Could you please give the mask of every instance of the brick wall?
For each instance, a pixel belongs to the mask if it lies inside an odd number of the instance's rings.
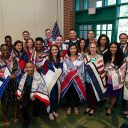
[[[68,39],[69,35],[69,30],[73,28],[74,30],[74,14],[75,0],[64,0],[64,38],[65,40]]]

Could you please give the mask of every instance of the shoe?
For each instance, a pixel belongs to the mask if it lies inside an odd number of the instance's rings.
[[[67,110],[66,114],[67,112],[67,115],[69,115],[71,114],[71,107],[68,107]]]
[[[50,120],[54,120],[55,119],[52,113],[49,113],[49,118]]]
[[[82,113],[87,114],[89,113],[91,109],[89,108],[88,108]]]
[[[89,112],[89,116],[91,116],[95,115],[95,112],[92,108]]]
[[[124,116],[128,119],[128,115]]]
[[[124,111],[123,113],[122,111],[122,115],[128,115],[128,111]]]
[[[59,116],[59,114],[55,112],[52,112],[52,113],[57,119]]]
[[[10,122],[8,121],[9,122],[5,122],[2,124],[6,127],[10,126]]]
[[[76,106],[74,109],[74,112],[77,116],[79,114],[79,110]]]
[[[18,123],[19,119],[17,118],[13,120],[14,124]]]
[[[112,113],[107,113],[106,111],[106,116],[110,116],[111,114]]]

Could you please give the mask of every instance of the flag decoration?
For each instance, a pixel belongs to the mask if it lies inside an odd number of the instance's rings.
[[[62,71],[61,66],[62,68],[62,63],[61,63],[59,68],[58,69],[54,67],[54,66],[51,62],[45,61],[44,66],[43,64],[41,73],[44,79],[45,80],[49,95],[50,96],[51,91],[53,87],[56,83],[59,78],[59,76],[60,76]]]
[[[73,85],[78,95],[81,102],[85,100],[86,98],[86,94],[84,82],[82,81],[81,76],[78,72],[82,72],[81,73],[83,72],[83,67],[84,65],[82,61],[79,61],[77,60],[73,62],[73,65],[72,63],[68,61],[64,61],[63,64],[63,72],[61,82],[61,96],[63,99],[65,95],[68,90],[73,83]],[[77,64],[77,70],[75,67]]]
[[[46,85],[44,80],[41,76],[37,71],[35,71],[33,77],[32,85],[30,86],[32,86],[31,89],[30,95],[30,99],[32,99],[33,96],[37,98],[39,100],[45,103],[47,107],[49,104],[49,99],[47,90]],[[26,72],[22,77],[20,81],[19,86],[16,92],[16,96],[22,96],[23,92],[24,92],[24,88],[27,77],[28,74]]]
[[[46,83],[46,86],[48,91],[49,97],[53,96],[54,98],[54,94],[52,92],[55,90],[53,88],[56,83],[57,83],[58,87],[58,102],[60,99],[60,89],[61,91],[60,87],[61,87],[59,83],[59,78],[61,74],[62,70],[61,68],[62,66],[62,62],[59,66],[58,69],[56,68],[55,67],[51,62],[45,61],[45,62],[42,68],[41,74],[43,77]],[[51,111],[50,110],[50,106],[47,107],[47,112]]]
[[[53,28],[52,32],[52,36],[55,40],[57,36],[61,34],[60,33],[59,27],[57,21],[56,21]]]

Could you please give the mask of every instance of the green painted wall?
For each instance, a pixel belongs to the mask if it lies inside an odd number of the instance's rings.
[[[76,16],[75,19],[76,17],[75,22],[77,23],[81,23],[85,22],[83,23],[87,22],[85,23],[92,22],[96,22],[109,20],[107,21],[112,20],[114,20],[116,17],[116,7],[114,6],[115,7],[100,8],[96,9],[96,14],[90,15],[88,15],[88,11],[86,10],[87,11],[82,11],[76,12]]]
[[[78,11],[75,12],[75,28],[78,34],[79,30],[79,25],[86,24],[91,24],[95,26],[95,24],[101,23],[99,24],[105,23],[109,23],[113,24],[112,39],[112,41],[116,41],[117,36],[116,38],[117,33],[116,24],[115,26],[116,20],[115,20],[117,17],[117,6],[107,6],[109,7],[101,8],[97,8],[96,10],[96,14],[90,15],[88,15],[88,10]],[[95,28],[93,28],[93,29],[95,33]],[[79,37],[79,34],[78,35]]]

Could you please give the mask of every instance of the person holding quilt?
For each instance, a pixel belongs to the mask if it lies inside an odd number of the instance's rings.
[[[59,49],[59,47],[55,44],[54,44],[50,47],[49,51],[49,55],[47,59],[44,63],[41,70],[42,75],[46,83],[49,96],[50,102],[50,104],[48,108],[47,109],[47,110],[49,114],[49,119],[52,120],[56,120],[54,119],[58,118],[59,114],[58,115],[57,110],[58,104],[60,100],[60,90],[61,92],[60,78],[62,71],[63,64],[61,60]]]
[[[120,95],[121,91],[122,86],[123,87],[125,79],[126,67],[125,56],[119,47],[118,43],[116,42],[112,42],[109,47],[108,49],[108,53],[106,55],[106,59],[107,57],[105,64],[107,76],[107,93],[110,98],[110,101],[107,109],[106,110],[106,116],[111,115],[112,113],[113,107],[115,104],[117,99]]]
[[[16,79],[17,76],[20,72],[18,65],[17,60],[10,55],[9,49],[7,45],[6,44],[2,44],[1,47],[0,65],[0,94],[2,109],[3,116],[4,120],[4,125],[9,127],[10,123],[8,119],[8,108],[13,105],[14,111],[13,109],[14,113],[14,120],[13,120],[15,124],[18,121],[17,116],[17,105],[16,98],[15,94],[18,86],[18,82],[17,84]]]
[[[35,66],[33,62],[32,61],[28,61],[25,68],[26,72],[22,77],[19,84],[16,94],[17,95],[17,99],[20,100],[21,114],[22,112],[23,122],[23,128],[28,128],[30,123],[29,110],[31,105],[33,108],[33,113],[35,117],[37,113],[38,115],[39,109],[38,111],[39,107],[39,101],[40,101],[46,105],[47,107],[49,104],[49,99],[48,92],[46,86],[46,84],[42,76],[35,70]]]
[[[72,109],[74,109],[74,113],[77,114],[79,114],[79,111],[78,106],[81,100],[81,103],[84,99],[85,101],[86,96],[85,87],[83,79],[84,77],[84,63],[81,56],[80,55],[79,57],[78,50],[77,44],[74,43],[73,45],[73,43],[69,45],[67,52],[67,54],[64,59],[63,64],[63,70],[61,82],[61,94],[62,98],[65,98],[67,102],[67,115],[71,114]]]
[[[106,92],[106,86],[105,88],[106,84],[105,75],[104,67],[103,56],[99,55],[98,52],[98,48],[97,43],[94,42],[90,44],[90,46],[89,50],[90,50],[89,54],[85,55],[84,59],[85,67],[85,82],[87,97],[87,105],[88,105],[85,111],[84,112],[85,114],[89,114],[89,116],[93,116],[95,114],[95,110],[96,104],[97,102],[103,100]]]

